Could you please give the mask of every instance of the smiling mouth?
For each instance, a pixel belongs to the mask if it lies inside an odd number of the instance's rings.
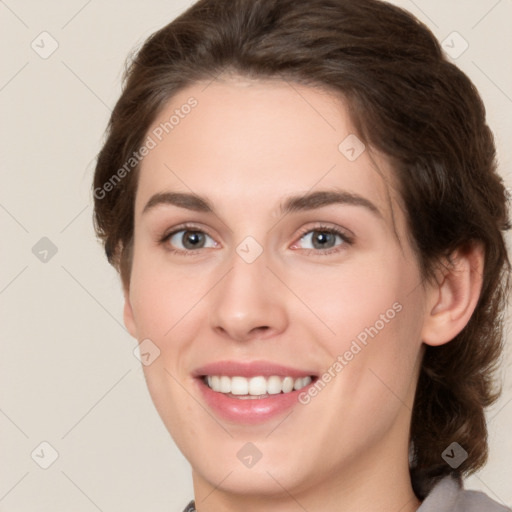
[[[214,391],[225,395],[232,398],[243,399],[257,399],[268,398],[274,395],[287,394],[301,389],[309,385],[316,378],[313,376],[307,376],[295,378],[290,376],[256,376],[248,378],[240,376],[212,375],[206,375],[202,377],[204,384]]]

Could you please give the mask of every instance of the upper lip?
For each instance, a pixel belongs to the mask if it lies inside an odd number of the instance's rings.
[[[311,371],[278,364],[268,361],[261,360],[259,361],[219,361],[207,364],[196,369],[192,372],[194,377],[201,377],[210,375],[227,376],[240,376],[249,378],[259,376],[269,377],[270,376],[290,376],[296,378],[310,376],[315,376],[315,373]]]

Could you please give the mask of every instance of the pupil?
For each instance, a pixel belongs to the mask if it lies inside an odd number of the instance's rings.
[[[335,242],[333,233],[325,232],[316,232],[318,233],[316,237],[313,237],[313,243],[315,246],[315,248],[326,248],[326,246],[332,247],[332,242]]]
[[[202,241],[204,244],[204,233],[189,231],[184,233],[183,238],[183,246],[189,249],[194,249],[198,247],[198,246],[202,246]]]

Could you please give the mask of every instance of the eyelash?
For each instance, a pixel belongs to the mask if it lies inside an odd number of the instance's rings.
[[[341,244],[329,249],[303,249],[306,255],[314,255],[321,256],[328,255],[342,251],[346,245],[351,246],[354,242],[353,238],[346,233],[336,228],[320,224],[313,227],[304,228],[298,235],[298,240],[300,240],[307,234],[313,232],[320,232],[333,234],[337,236],[342,240]]]
[[[332,248],[323,250],[321,249],[304,249],[306,255],[309,255],[313,253],[318,256],[327,255],[341,251],[345,245],[353,245],[353,238],[340,230],[336,228],[323,225],[316,226],[303,229],[298,236],[298,242],[307,234],[311,232],[324,232],[336,235],[340,237],[343,243]],[[170,232],[164,234],[159,240],[159,244],[166,245],[170,238],[177,233],[183,231],[189,231],[203,233],[213,238],[208,232],[203,229],[191,224],[184,224],[175,228]],[[202,248],[195,250],[183,250],[166,247],[166,250],[173,254],[194,255],[203,249]]]

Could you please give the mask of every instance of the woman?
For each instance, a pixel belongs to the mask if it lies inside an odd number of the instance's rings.
[[[140,344],[148,387],[161,418],[192,467],[195,500],[186,509],[200,512],[245,510],[400,511],[501,511],[506,509],[482,494],[462,490],[462,477],[484,465],[487,452],[484,408],[497,399],[491,376],[502,346],[501,314],[507,297],[509,264],[502,233],[509,225],[504,185],[496,173],[494,142],[479,95],[467,77],[444,57],[432,33],[404,10],[376,0],[314,0],[306,2],[287,0],[202,0],[147,40],[127,71],[124,89],[111,117],[106,142],[99,155],[94,182],[96,228],[110,262],[119,270],[125,293],[124,323]]]

